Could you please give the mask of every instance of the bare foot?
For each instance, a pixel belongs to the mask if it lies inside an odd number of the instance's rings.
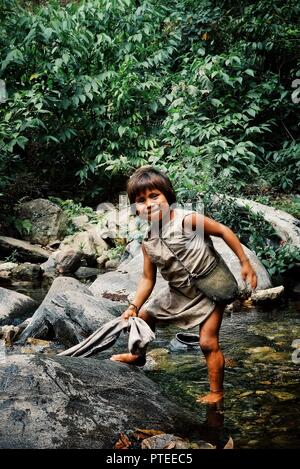
[[[135,355],[134,355],[130,353],[126,353],[122,354],[118,354],[114,355],[110,358],[110,360],[115,361],[122,362],[139,366],[141,366],[145,365],[146,361],[146,360],[145,356]]]
[[[202,404],[206,404],[210,405],[211,404],[215,404],[221,402],[223,399],[223,392],[221,391],[219,392],[211,392],[204,396],[200,396],[196,398],[196,402],[198,402]]]

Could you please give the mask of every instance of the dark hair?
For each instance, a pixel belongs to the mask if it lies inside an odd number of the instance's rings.
[[[129,198],[130,204],[134,204],[137,196],[141,193],[145,192],[146,189],[157,189],[164,194],[170,206],[176,202],[176,195],[171,182],[169,178],[161,171],[151,166],[142,166],[135,171],[129,179],[127,183],[127,193]]]

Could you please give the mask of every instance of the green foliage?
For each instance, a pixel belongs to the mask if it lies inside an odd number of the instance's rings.
[[[262,196],[256,196],[255,201],[266,205],[270,205],[275,208],[284,211],[288,213],[296,218],[300,219],[300,196],[294,195],[282,195],[279,197],[272,197],[268,195]]]
[[[125,252],[126,244],[122,243],[116,243],[116,246],[112,248],[110,248],[107,252],[108,256],[110,260],[116,259],[120,259],[124,253]]]
[[[294,267],[300,260],[300,249],[282,241],[273,228],[264,218],[261,214],[252,212],[248,207],[240,207],[235,203],[223,197],[217,202],[212,200],[207,194],[204,198],[205,202],[205,206],[209,214],[218,221],[230,227],[237,235],[243,244],[244,244],[256,254],[265,266],[269,274],[275,282],[283,274]]]
[[[66,235],[71,235],[81,230],[76,226],[75,226],[73,222],[73,218],[82,215],[86,215],[88,218],[88,222],[96,224],[99,222],[100,216],[90,207],[84,207],[80,202],[76,202],[72,200],[68,199],[67,200],[63,200],[57,197],[51,196],[48,199],[57,205],[63,210],[66,215],[68,220],[68,224],[66,232]]]
[[[299,190],[300,158],[299,123],[297,118],[300,74],[299,53],[299,3],[295,0],[244,0],[235,3],[231,1],[153,0],[85,0],[81,2],[32,2],[13,0],[0,0],[0,81],[0,87],[0,202],[8,214],[12,198],[25,195],[19,193],[29,172],[47,194],[69,193],[68,200],[52,199],[64,209],[70,221],[69,232],[76,230],[70,220],[76,215],[86,214],[91,222],[98,221],[92,210],[70,199],[82,200],[83,194],[86,198],[111,199],[126,178],[136,167],[150,163],[166,171],[174,183],[180,202],[196,200],[204,192],[210,197],[217,193],[237,194],[259,192],[262,187],[273,194]],[[235,230],[245,244],[257,252],[272,276],[291,266],[299,255],[287,246],[279,244],[277,236],[260,216],[224,203],[212,215]],[[297,216],[299,212],[297,201],[286,205]],[[29,224],[18,228],[27,231]]]
[[[0,105],[0,192],[4,193],[13,177],[29,165],[50,184],[50,190],[75,186],[91,197],[103,198],[112,193],[116,178],[129,175],[133,169],[149,162],[169,171],[182,199],[190,198],[198,191],[206,190],[218,180],[235,179],[235,190],[246,190],[250,184],[266,183],[280,190],[296,190],[299,186],[299,149],[297,113],[299,106],[292,97],[294,80],[300,76],[297,42],[299,31],[299,3],[295,0],[283,3],[279,0],[243,1],[234,4],[228,1],[147,0],[140,2],[132,0],[88,0],[62,5],[58,2],[43,3],[32,8],[22,8],[17,0],[0,0],[0,77],[6,84],[8,99]]]
[[[21,219],[13,217],[13,223],[15,227],[22,237],[22,235],[28,235],[31,233],[32,229],[32,223],[27,219]]]
[[[82,215],[86,215],[91,223],[97,223],[99,219],[97,215],[91,207],[83,207],[81,202],[76,202],[72,200],[68,199],[67,200],[63,200],[57,197],[49,196],[49,200],[58,205],[65,213],[71,220],[74,217]]]
[[[287,243],[284,243],[276,249],[275,249],[270,246],[264,246],[266,247],[259,246],[255,249],[258,256],[262,261],[269,273],[272,278],[277,278],[291,269],[300,262],[300,249],[291,245]]]
[[[11,254],[6,257],[5,257],[4,261],[7,262],[17,263],[19,260],[19,255],[17,250],[16,249],[12,251]]]

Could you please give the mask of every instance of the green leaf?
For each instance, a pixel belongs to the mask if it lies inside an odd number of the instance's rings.
[[[126,127],[120,126],[119,126],[118,131],[120,137],[122,137],[126,131],[127,129]]]
[[[218,99],[214,98],[211,99],[211,104],[216,107],[221,107],[219,106],[223,107],[223,103]]]
[[[254,71],[251,69],[247,69],[243,72],[245,73],[253,77],[254,77]]]

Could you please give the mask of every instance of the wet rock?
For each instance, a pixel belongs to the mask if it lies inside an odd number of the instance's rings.
[[[0,287],[0,325],[5,325],[12,324],[16,320],[23,319],[30,316],[34,311],[37,307],[37,303],[30,298],[24,295],[17,292]]]
[[[18,343],[23,345],[29,337],[33,337],[43,339],[56,339],[67,347],[74,345],[81,341],[88,336],[103,324],[121,313],[120,306],[111,300],[104,298],[95,298],[87,287],[77,280],[69,277],[60,277],[55,279],[46,297],[31,319],[30,323],[20,336]]]
[[[225,367],[228,368],[235,368],[239,365],[238,364],[237,360],[233,359],[234,358],[225,357]]]
[[[271,394],[277,398],[278,399],[283,401],[287,401],[296,399],[296,396],[288,392],[280,391],[271,391]]]
[[[276,350],[272,348],[267,346],[263,346],[265,347],[259,347],[251,348],[247,350],[247,353],[251,354],[251,360],[253,360],[262,363],[275,362],[279,362],[283,363],[290,358],[288,353],[274,351]]]
[[[47,260],[50,254],[48,250],[31,244],[26,241],[16,239],[10,237],[0,236],[0,253],[6,254],[10,254],[15,251],[19,261],[39,262],[43,262]]]
[[[25,239],[35,244],[40,244],[44,246],[53,241],[58,239],[62,239],[67,227],[67,218],[62,209],[55,204],[45,199],[37,199],[20,204],[19,211],[19,218],[29,220],[31,224],[31,229],[29,234],[24,236]]]
[[[168,350],[164,348],[157,348],[149,351],[146,356],[146,363],[143,368],[143,370],[147,371],[151,371],[156,370],[163,368],[166,360],[166,358],[169,354],[169,350]]]
[[[289,323],[286,321],[274,321],[266,323],[261,323],[249,326],[248,330],[258,336],[266,337],[269,340],[277,342],[284,342],[290,345],[294,338],[295,339],[300,338],[300,325],[295,322]]]
[[[5,361],[0,361],[0,435],[0,448],[12,449],[21,448],[43,448],[112,449],[118,434],[129,428],[141,428],[145,424],[145,415],[149,427],[159,429],[166,433],[175,433],[185,436],[191,429],[195,432],[198,426],[193,415],[170,401],[160,393],[159,388],[139,369],[107,360],[98,360],[86,358],[52,357],[37,355],[7,355]]]
[[[284,286],[279,286],[273,288],[262,290],[255,291],[251,296],[251,300],[255,303],[262,303],[276,300],[282,296],[284,292]]]
[[[253,354],[257,354],[273,352],[276,351],[272,348],[267,346],[264,346],[260,347],[249,348],[246,353]]]

